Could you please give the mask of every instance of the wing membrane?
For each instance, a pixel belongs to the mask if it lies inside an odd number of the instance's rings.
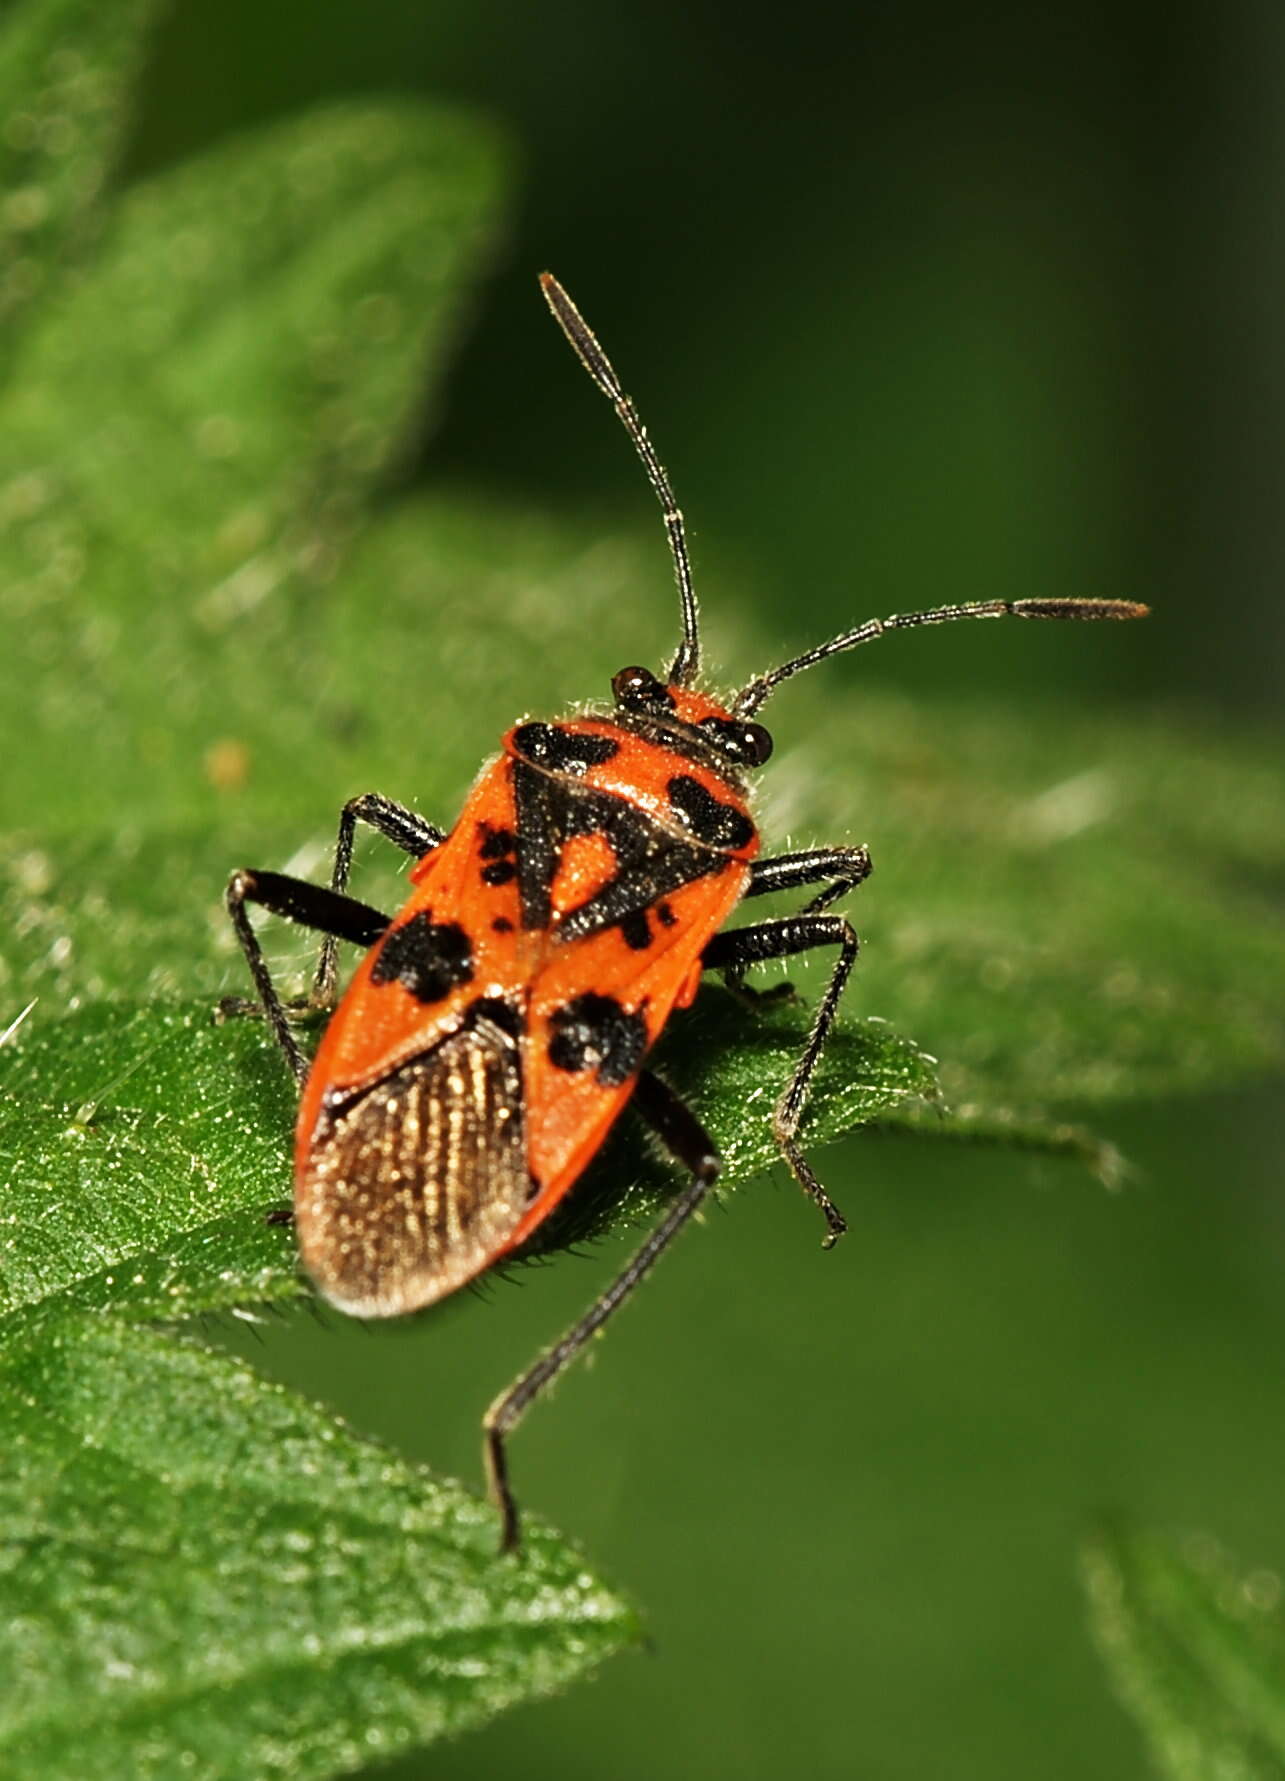
[[[513,1037],[481,1018],[404,1063],[372,1087],[323,1110],[297,1187],[296,1216],[304,1264],[325,1297],[351,1315],[386,1317],[429,1305],[477,1274],[509,1242],[530,1198],[522,1112],[522,1075],[519,1049]]]

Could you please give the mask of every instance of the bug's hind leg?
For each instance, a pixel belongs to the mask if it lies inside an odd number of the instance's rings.
[[[299,879],[270,871],[240,871],[233,874],[226,889],[226,904],[257,991],[261,1008],[297,1082],[303,1084],[309,1063],[292,1030],[285,1007],[272,980],[257,937],[246,911],[246,903],[255,903],[276,914],[339,939],[350,940],[365,947],[373,945],[389,925],[389,918],[366,904]],[[220,1005],[220,1015],[240,1013],[244,1005],[239,998],[230,998]]]
[[[697,1118],[673,1090],[650,1072],[643,1070],[634,1089],[631,1103],[664,1145],[693,1176],[689,1185],[616,1279],[583,1317],[491,1404],[484,1418],[484,1456],[491,1495],[502,1517],[501,1552],[516,1551],[520,1543],[520,1516],[508,1477],[506,1441],[532,1402],[557,1378],[647,1274],[660,1255],[700,1206],[720,1171],[718,1151]]]
[[[820,946],[835,945],[841,949],[803,1051],[773,1115],[773,1131],[785,1159],[796,1179],[821,1210],[829,1230],[823,1245],[829,1249],[846,1230],[846,1221],[829,1197],[797,1143],[797,1133],[813,1075],[859,949],[858,935],[845,917],[806,913],[799,916],[771,921],[717,935],[702,955],[707,968],[737,972],[763,961],[796,955]]]

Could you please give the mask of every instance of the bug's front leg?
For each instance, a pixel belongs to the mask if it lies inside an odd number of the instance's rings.
[[[821,884],[821,890],[803,906],[800,915],[816,914],[869,877],[874,867],[866,846],[815,848],[754,861],[745,897],[759,896]],[[792,983],[782,982],[762,991],[750,988],[743,980],[750,959],[744,963],[724,965],[721,972],[729,990],[749,1006],[756,1007],[797,999]]]
[[[346,939],[369,949],[390,925],[388,916],[343,894],[283,874],[242,870],[231,875],[226,892],[227,908],[253,978],[263,1012],[297,1082],[301,1085],[308,1074],[309,1063],[291,1028],[285,1008],[273,982],[245,905],[254,902],[272,913],[325,933],[329,939]],[[230,999],[219,1008],[224,1014],[241,1012],[237,999]]]
[[[866,846],[817,848],[755,860],[751,866],[750,882],[744,894],[751,897],[820,884],[824,888],[803,907],[802,914],[814,914],[827,907],[847,891],[859,885],[872,873],[873,866]]]
[[[520,1543],[520,1516],[508,1477],[506,1440],[534,1399],[557,1378],[651,1269],[658,1257],[701,1205],[722,1166],[716,1147],[697,1118],[672,1088],[645,1069],[638,1078],[630,1102],[673,1156],[692,1174],[691,1183],[617,1278],[571,1329],[491,1404],[484,1418],[484,1455],[491,1496],[502,1516],[501,1552],[515,1551]]]
[[[702,958],[707,968],[741,974],[752,964],[799,954],[820,946],[835,945],[840,951],[807,1041],[789,1083],[773,1114],[773,1131],[785,1159],[798,1182],[821,1209],[829,1230],[823,1246],[830,1248],[846,1230],[846,1223],[797,1145],[796,1136],[813,1073],[834,1020],[838,1004],[859,949],[858,936],[847,918],[806,912],[800,915],[721,933],[706,947]]]

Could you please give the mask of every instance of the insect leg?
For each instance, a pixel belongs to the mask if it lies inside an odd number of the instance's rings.
[[[302,880],[270,871],[240,871],[231,875],[226,892],[226,904],[247,961],[265,1015],[296,1079],[302,1084],[309,1064],[291,1029],[282,1001],[273,983],[257,937],[245,909],[246,902],[259,904],[270,912],[368,948],[385,932],[390,919],[366,904]],[[221,1005],[222,1013],[239,1011],[234,998],[230,1005]]]
[[[645,1069],[635,1085],[631,1102],[668,1150],[690,1171],[693,1180],[616,1279],[582,1317],[490,1406],[483,1420],[485,1460],[491,1495],[502,1518],[501,1552],[515,1551],[520,1543],[520,1517],[508,1478],[506,1440],[535,1398],[556,1379],[646,1275],[664,1249],[698,1209],[720,1171],[718,1151],[697,1118],[673,1090]]]
[[[865,880],[874,868],[865,846],[818,848],[757,860],[752,864],[750,881],[744,896],[751,897],[818,884],[825,887],[803,907],[803,914],[816,913]]]
[[[829,1248],[846,1231],[846,1222],[825,1191],[795,1140],[811,1080],[859,948],[858,936],[847,918],[806,912],[798,916],[764,923],[718,935],[704,950],[704,964],[711,969],[741,971],[755,963],[794,955],[822,945],[837,945],[841,950],[794,1073],[773,1114],[773,1131],[785,1159],[798,1182],[821,1209],[829,1230],[823,1246]]]
[[[346,802],[340,815],[330,889],[338,895],[346,891],[352,860],[355,827],[358,821],[364,822],[412,857],[421,858],[441,843],[445,833],[410,809],[377,793],[366,793]],[[313,1006],[328,1007],[334,1003],[337,966],[337,936],[328,933],[323,943],[309,1000]]]
[[[752,864],[750,883],[744,895],[751,897],[820,884],[824,888],[803,906],[802,916],[817,913],[863,882],[874,870],[868,851],[864,846],[818,848],[757,860]],[[766,990],[754,990],[745,984],[744,975],[750,961],[722,968],[727,989],[752,1008],[796,999],[793,985],[785,981]]]

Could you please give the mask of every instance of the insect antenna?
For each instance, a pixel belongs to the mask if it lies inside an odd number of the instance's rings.
[[[661,505],[681,602],[683,637],[668,674],[671,684],[689,686],[698,674],[700,659],[698,617],[683,520],[665,471],[646,432],[609,359],[568,294],[550,272],[540,274],[540,285],[550,309],[593,381],[613,405],[640,456],[649,481]]]
[[[1127,620],[1146,616],[1150,609],[1144,604],[1119,600],[1065,598],[1001,600],[950,605],[912,613],[871,620],[797,656],[777,668],[750,681],[736,699],[732,709],[739,718],[756,713],[781,683],[818,662],[898,630],[959,620],[1010,617],[1030,619],[1093,620]]]

